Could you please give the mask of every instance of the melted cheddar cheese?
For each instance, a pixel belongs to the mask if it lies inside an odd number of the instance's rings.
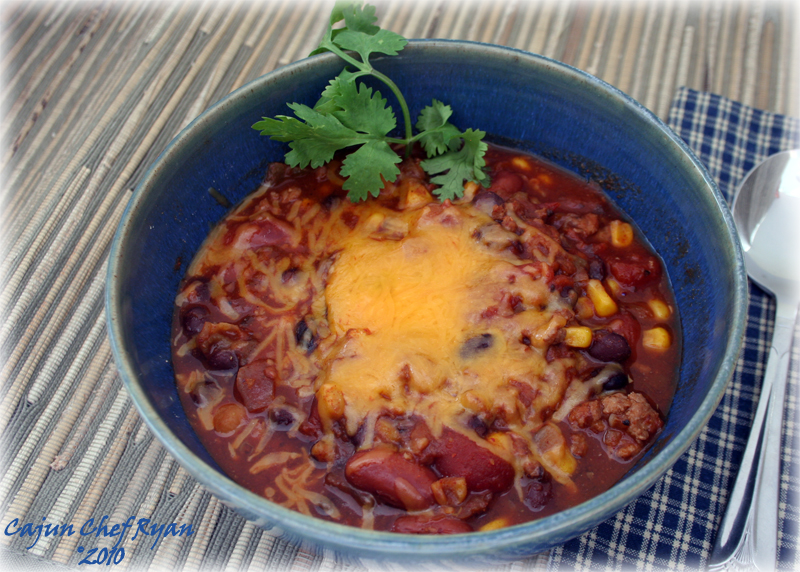
[[[522,341],[525,335],[546,330],[557,310],[566,310],[558,298],[551,299],[546,282],[519,270],[520,259],[507,250],[494,250],[479,241],[480,229],[495,222],[475,208],[437,205],[402,213],[375,212],[362,217],[362,221],[341,244],[324,292],[327,303],[327,315],[332,333],[343,341],[325,355],[323,371],[315,384],[333,383],[342,390],[346,404],[345,418],[350,435],[373,413],[384,409],[403,414],[423,414],[437,435],[443,425],[456,426],[459,418],[481,407],[497,409],[518,422],[517,389],[509,383],[512,379],[537,385],[549,367],[541,352]],[[520,297],[520,312],[504,317],[486,317],[486,311],[510,295]],[[563,377],[552,371],[538,393],[544,406],[559,401],[564,386],[550,387],[552,379]],[[375,233],[375,224],[407,229],[406,235],[390,240]]]
[[[620,331],[633,343],[638,334],[630,310],[642,301],[664,299],[656,290],[627,302],[631,289],[596,271],[599,253],[617,256],[634,247],[632,261],[643,260],[640,247],[613,238],[610,228],[618,216],[581,181],[574,183],[525,157],[494,150],[493,164],[498,180],[516,177],[525,191],[486,192],[468,183],[462,200],[439,202],[417,160],[404,161],[398,181],[387,184],[378,197],[357,205],[346,200],[335,166],[302,171],[275,164],[260,189],[235,208],[209,236],[190,266],[176,302],[173,354],[178,388],[191,423],[226,472],[255,492],[300,512],[354,525],[403,531],[401,513],[415,518],[420,532],[428,518],[460,519],[455,531],[476,526],[503,526],[533,517],[548,502],[550,486],[578,499],[587,485],[587,439],[575,430],[596,435],[606,449],[627,462],[659,428],[657,415],[640,396],[613,395],[630,371],[620,361]],[[645,333],[664,331],[675,321],[671,313],[648,310]],[[599,360],[590,355],[596,341],[606,340],[606,357]],[[658,355],[676,354],[670,333]],[[557,185],[580,187],[566,193]]]

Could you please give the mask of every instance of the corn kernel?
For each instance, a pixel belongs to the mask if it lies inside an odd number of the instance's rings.
[[[384,214],[375,212],[371,215],[366,222],[366,228],[372,231],[377,230],[382,224],[386,217]]]
[[[505,432],[494,432],[486,436],[486,440],[491,444],[501,450],[507,451],[508,453],[512,453],[514,448],[513,443],[510,436]]]
[[[549,174],[545,173],[540,173],[542,174],[537,175],[536,179],[542,184],[546,186],[549,186],[553,184],[553,179]]]
[[[614,314],[619,310],[613,299],[609,296],[601,282],[595,279],[590,279],[587,285],[587,293],[593,304],[597,315],[601,317],[606,317]]]
[[[480,186],[479,184],[473,181],[467,181],[464,185],[463,203],[464,202],[472,201]]]
[[[317,390],[317,406],[321,417],[323,421],[335,421],[343,417],[345,410],[345,402],[343,393],[337,385],[330,383],[325,383]]]
[[[610,223],[611,239],[612,244],[617,247],[628,247],[633,241],[633,230],[630,224],[619,220],[615,220]]]
[[[402,209],[414,209],[426,205],[432,201],[432,197],[425,186],[420,183],[409,183],[401,200],[398,206]],[[467,185],[465,185],[466,190]]]
[[[481,531],[487,531],[496,530],[507,527],[510,524],[507,518],[502,517],[493,520],[485,524],[478,529]]]
[[[327,166],[327,177],[329,181],[336,185],[341,187],[346,181],[339,173],[342,164],[338,161],[330,161]]]
[[[570,347],[581,348],[586,348],[590,346],[592,342],[592,331],[589,327],[581,326],[576,326],[574,327],[569,327],[565,328],[565,336],[564,343]]]
[[[484,399],[474,390],[468,390],[461,394],[459,400],[462,406],[464,406],[467,410],[475,412],[483,412],[488,411],[488,406]]]
[[[577,298],[575,306],[576,317],[581,320],[586,320],[594,316],[594,308],[592,303],[590,299],[584,296]]]
[[[669,348],[671,343],[670,335],[667,330],[661,327],[657,327],[650,329],[643,332],[642,343],[645,348],[656,350],[665,350]]]
[[[466,498],[469,492],[467,486],[465,477],[444,477],[431,484],[431,490],[437,503],[442,506],[455,507],[462,503]]]
[[[621,297],[622,292],[622,288],[618,281],[612,277],[608,276],[605,281],[608,288],[613,296],[618,299]]]
[[[512,160],[512,164],[517,168],[522,170],[529,171],[531,170],[531,165],[527,159],[523,157],[514,157]]]
[[[648,301],[648,305],[654,317],[659,320],[666,320],[671,314],[671,310],[669,306],[663,301],[659,299],[652,299]]]
[[[328,463],[335,461],[336,453],[336,447],[332,440],[323,438],[313,445],[311,451],[311,455],[318,461]]]

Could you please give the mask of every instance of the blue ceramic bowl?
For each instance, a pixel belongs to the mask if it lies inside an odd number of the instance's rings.
[[[220,499],[260,525],[278,524],[291,536],[370,556],[462,557],[489,554],[516,558],[565,542],[604,520],[648,489],[690,446],[715,409],[730,378],[741,343],[745,318],[746,284],[744,268],[730,213],[709,175],[681,140],[651,113],[614,88],[582,72],[546,58],[502,47],[456,41],[414,41],[397,57],[380,59],[376,67],[395,80],[408,99],[414,117],[433,97],[453,105],[455,125],[477,127],[488,132],[495,141],[537,153],[577,173],[594,177],[639,226],[667,265],[682,319],[684,353],[676,395],[663,433],[642,460],[614,488],[580,505],[544,519],[496,531],[449,536],[412,536],[370,531],[324,522],[278,506],[238,486],[220,471],[191,429],[177,395],[170,360],[170,331],[173,302],[182,274],[211,227],[227,213],[207,191],[212,186],[235,203],[257,187],[270,161],[281,161],[287,147],[257,134],[250,126],[262,117],[288,113],[288,100],[313,105],[326,83],[342,69],[342,62],[329,54],[303,60],[261,77],[223,99],[180,133],[143,177],[125,213],[112,247],[107,293],[107,312],[113,349],[120,373],[142,417],[177,461]]]

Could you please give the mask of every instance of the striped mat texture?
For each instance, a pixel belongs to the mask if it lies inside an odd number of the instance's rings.
[[[285,541],[278,529],[263,532],[222,505],[174,462],[140,420],[117,376],[106,334],[103,294],[109,244],[132,191],[147,167],[179,131],[208,106],[247,81],[307,55],[316,46],[333,3],[316,1],[132,2],[96,1],[0,2],[0,138],[0,279],[0,530],[10,522],[82,523],[103,514],[116,524],[131,515],[159,522],[193,523],[193,536],[164,538],[155,545],[140,538],[124,541],[125,557],[115,568],[137,570],[364,570],[393,567]],[[539,53],[590,72],[625,91],[666,120],[677,89],[684,86],[778,114],[800,116],[800,9],[792,3],[577,1],[472,1],[378,2],[379,25],[412,38],[456,38],[501,44]],[[93,540],[79,535],[42,538],[29,550],[30,539],[0,534],[0,570],[78,568],[79,547],[111,547],[110,539]],[[527,560],[493,566],[498,570],[533,570],[571,562],[576,568],[592,566],[590,560],[569,560],[564,549]],[[602,564],[612,569],[631,564],[621,557]]]

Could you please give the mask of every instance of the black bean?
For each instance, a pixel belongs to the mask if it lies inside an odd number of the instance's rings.
[[[285,409],[276,409],[270,411],[270,418],[276,425],[283,426],[288,426],[292,425],[295,421],[294,415],[289,411]]]
[[[533,480],[525,489],[525,496],[524,500],[527,507],[533,511],[539,511],[547,504],[551,497],[551,486],[549,481]]]
[[[626,339],[621,335],[605,330],[598,330],[594,332],[592,343],[588,350],[590,356],[600,361],[607,362],[623,362],[631,355],[631,349]]]
[[[603,386],[603,390],[608,391],[618,390],[623,388],[627,386],[629,382],[629,378],[624,372],[619,372],[612,375],[604,382]]]
[[[214,394],[218,392],[219,388],[214,381],[206,380],[197,384],[190,393],[190,397],[195,404],[199,406],[204,406]]]
[[[472,429],[481,437],[485,437],[488,433],[488,427],[483,419],[476,415],[471,417],[468,422],[468,426]]]
[[[474,357],[478,354],[492,347],[493,343],[493,335],[486,333],[468,339],[461,347],[460,352],[460,357],[463,359]]]
[[[306,333],[308,331],[308,327],[305,320],[301,320],[296,326],[294,331],[296,340],[299,345],[303,337]]]
[[[490,191],[480,191],[475,197],[473,201],[476,208],[488,215],[491,216],[493,212],[494,206],[502,206],[504,203],[503,199],[498,195]]]
[[[292,280],[300,270],[297,268],[290,268],[282,273],[281,280],[284,284]]]
[[[318,346],[318,339],[309,328],[305,320],[301,320],[296,326],[294,332],[297,345],[304,351],[307,353],[311,353]]]
[[[217,371],[225,371],[232,370],[238,367],[238,358],[234,351],[227,349],[219,349],[213,348],[206,357],[209,369]]]
[[[602,280],[606,277],[605,265],[600,259],[594,258],[589,263],[588,273],[591,279]]]
[[[358,449],[363,444],[366,433],[366,424],[362,423],[358,428],[355,433],[351,436],[350,440]]]
[[[322,201],[322,205],[327,211],[331,211],[338,206],[340,201],[339,197],[335,196],[336,195],[331,194]]]
[[[202,329],[209,316],[209,312],[208,309],[202,306],[195,306],[183,310],[181,314],[181,323],[186,336],[191,337],[199,333]]]

